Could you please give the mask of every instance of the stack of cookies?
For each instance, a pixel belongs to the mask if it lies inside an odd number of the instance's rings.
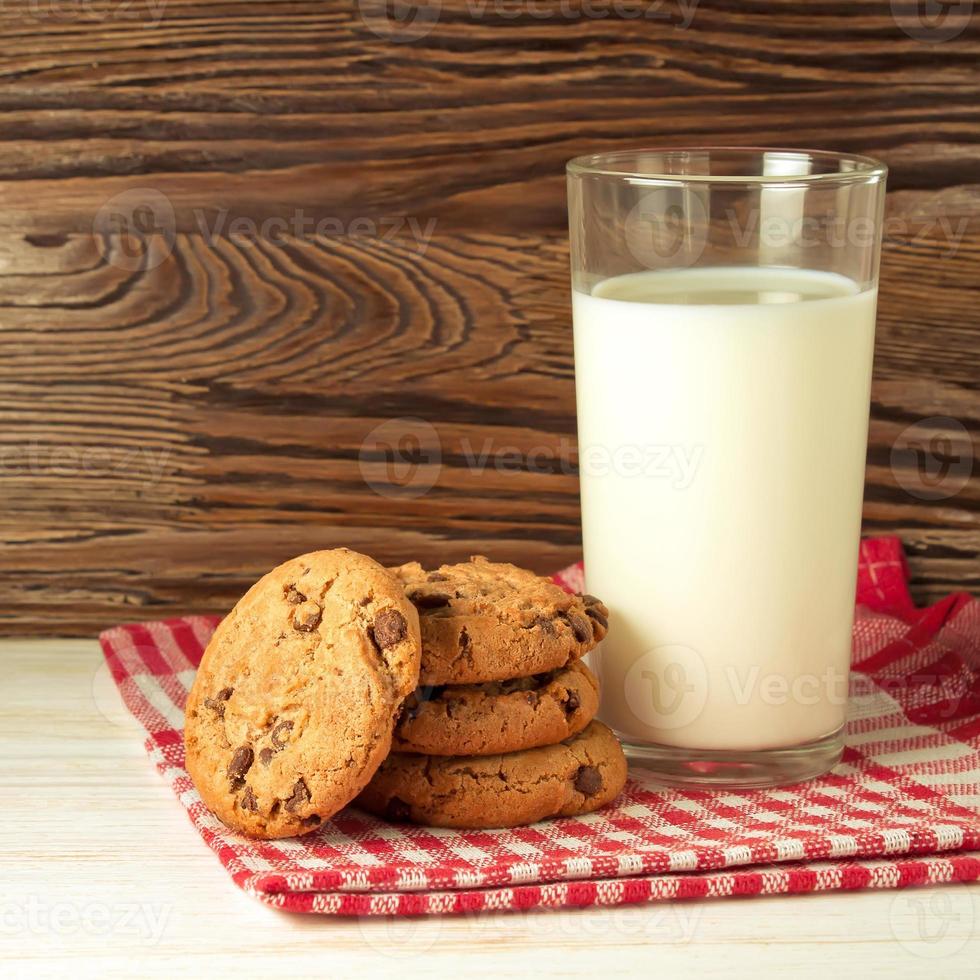
[[[420,686],[404,703],[395,728],[393,751],[356,802],[363,808],[393,820],[460,828],[512,827],[550,817],[587,813],[604,805],[618,796],[626,780],[626,764],[620,745],[608,728],[593,719],[599,704],[598,680],[579,659],[602,639],[608,627],[608,609],[593,596],[572,596],[551,582],[526,570],[476,557],[467,562],[427,572],[417,562],[393,569],[420,616],[422,648]]]
[[[428,572],[415,563],[391,570],[346,548],[303,555],[279,566],[254,585],[219,626],[207,648],[186,706],[186,767],[205,805],[225,824],[250,836],[273,838],[309,833],[351,801],[388,819],[449,827],[491,828],[591,812],[617,797],[626,780],[626,763],[616,737],[593,718],[598,704],[598,681],[578,659],[606,635],[608,610],[590,596],[573,596],[533,573],[480,558]]]

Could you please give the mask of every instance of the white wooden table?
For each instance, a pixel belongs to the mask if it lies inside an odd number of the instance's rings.
[[[602,976],[611,973],[665,977],[685,975],[845,977],[879,972],[886,976],[964,977],[980,975],[980,886],[690,902],[604,909],[443,918],[350,920],[284,914],[264,907],[238,890],[196,833],[143,752],[141,731],[122,705],[95,641],[7,641],[0,642],[0,976],[85,974],[186,976],[261,975],[274,977],[391,975]]]

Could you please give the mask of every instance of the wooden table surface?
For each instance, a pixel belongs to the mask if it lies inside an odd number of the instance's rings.
[[[0,632],[90,636],[113,622],[195,611],[224,612],[255,577],[282,559],[311,548],[347,544],[385,561],[458,559],[476,551],[551,571],[580,556],[563,168],[573,154],[646,143],[791,145],[871,153],[890,165],[865,514],[867,533],[899,532],[910,549],[915,595],[922,602],[958,588],[980,589],[980,482],[977,478],[980,366],[977,320],[980,247],[980,18],[961,3],[931,19],[890,0],[593,0],[592,5],[558,0],[444,0],[397,22],[380,0],[131,0],[46,0],[0,7],[0,480]],[[432,488],[417,496],[385,453]]]
[[[980,956],[980,885],[672,903],[609,909],[410,919],[342,919],[284,914],[262,906],[235,887],[145,756],[141,730],[122,704],[94,640],[8,640],[0,643],[4,672],[0,738],[0,976],[277,976],[281,977],[397,975],[527,977],[665,976],[756,977],[772,974],[801,977],[874,975],[930,978],[975,976]]]

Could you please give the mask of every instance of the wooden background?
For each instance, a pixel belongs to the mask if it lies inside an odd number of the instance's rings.
[[[980,165],[980,12],[939,41],[943,25],[914,20],[915,3],[730,0],[592,5],[590,18],[568,0],[444,0],[436,22],[393,39],[378,2],[32,0],[0,6],[0,476],[3,486],[0,627],[7,634],[91,634],[112,621],[227,608],[255,576],[294,552],[344,543],[387,561],[455,559],[476,551],[550,570],[579,556],[579,531],[563,163],[578,152],[655,142],[795,145],[873,153],[891,167],[865,514],[868,533],[899,532],[910,550],[917,599],[925,601],[958,587],[980,590],[980,480],[965,476],[932,501],[914,461],[891,455],[920,420],[949,415],[967,431],[951,444],[961,471],[980,450]],[[341,236],[279,235],[267,218],[297,219],[332,219]],[[442,462],[436,468],[424,427],[375,427],[408,415],[434,426]],[[386,441],[409,460],[401,469],[383,463]],[[427,246],[411,229],[433,230]],[[490,450],[486,468],[469,465]]]

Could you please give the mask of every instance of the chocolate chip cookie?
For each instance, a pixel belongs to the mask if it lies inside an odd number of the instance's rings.
[[[524,825],[552,817],[567,817],[591,812],[614,800],[625,785],[628,765],[614,733],[595,720],[583,732],[559,744],[506,754],[478,758],[424,756],[392,753],[355,802],[365,810],[396,822],[413,822],[430,826],[479,829]]]
[[[346,549],[310,553],[284,563],[259,580],[221,623],[209,643],[187,703],[185,739],[187,769],[206,806],[228,826],[255,837],[272,838],[308,833],[348,803],[366,784],[389,751],[394,720],[400,701],[417,686],[420,645],[418,616],[397,579],[373,560]]]
[[[427,571],[415,562],[391,570],[404,584],[408,596],[419,611],[423,646],[421,681],[422,685],[473,684],[529,676],[562,668],[595,647],[608,630],[608,609],[594,596],[572,596],[547,579],[509,564],[493,563],[478,555],[467,562]]]
[[[597,679],[583,663],[576,662],[557,671],[525,678],[474,685],[456,685],[418,689],[405,701],[392,745],[393,751],[448,756],[481,756],[512,752],[558,743],[584,730],[598,709],[599,687]]]

